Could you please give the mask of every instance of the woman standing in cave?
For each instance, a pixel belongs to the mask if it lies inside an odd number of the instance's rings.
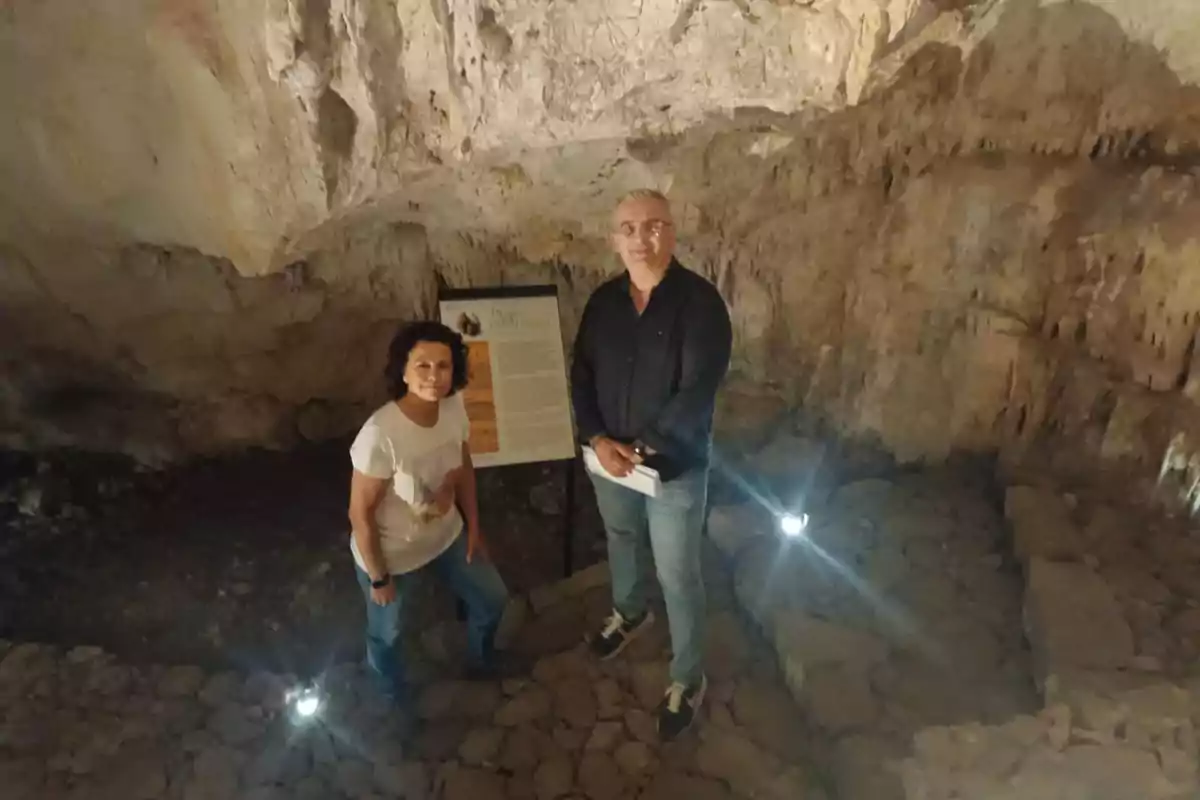
[[[489,558],[480,530],[474,471],[467,443],[469,425],[460,391],[467,382],[467,349],[460,336],[440,322],[422,321],[401,327],[391,342],[385,374],[391,400],[374,412],[360,430],[350,450],[353,469],[350,497],[351,547],[367,608],[367,661],[388,699],[406,708],[410,702],[402,654],[396,648],[402,633],[405,593],[417,571],[429,568],[448,584],[466,606],[469,650],[468,674],[477,678],[495,675],[494,638],[509,595],[503,581]]]

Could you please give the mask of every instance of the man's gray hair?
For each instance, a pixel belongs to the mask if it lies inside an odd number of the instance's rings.
[[[666,196],[659,190],[648,188],[638,188],[627,192],[620,197],[616,205],[619,206],[628,201],[635,200],[646,200],[650,199],[659,201],[669,206],[670,202]]]

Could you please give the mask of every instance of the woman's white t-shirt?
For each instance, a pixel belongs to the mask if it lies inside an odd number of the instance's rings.
[[[437,424],[429,428],[417,425],[404,414],[395,402],[390,402],[375,411],[359,432],[350,450],[352,464],[356,470],[368,476],[392,481],[374,512],[387,569],[394,576],[421,568],[443,553],[461,533],[464,523],[456,506],[442,517],[425,520],[420,519],[420,511],[428,506],[447,473],[462,464],[462,447],[470,432],[461,393],[441,400]],[[352,536],[351,549],[357,565],[365,571],[366,566]]]

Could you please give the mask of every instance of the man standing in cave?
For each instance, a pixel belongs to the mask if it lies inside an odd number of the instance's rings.
[[[588,300],[573,349],[572,400],[581,438],[593,448],[604,470],[621,478],[643,463],[659,472],[662,488],[653,498],[599,476],[591,476],[606,531],[614,609],[599,631],[590,637],[591,650],[603,660],[615,657],[653,622],[643,578],[649,567],[644,540],[647,534],[664,597],[673,652],[669,684],[658,710],[658,729],[663,740],[673,739],[689,727],[701,705],[707,686],[703,663],[706,599],[701,570],[701,537],[705,513],[715,397],[729,367],[732,337],[730,317],[723,299],[711,282],[682,266],[673,255],[676,240],[669,203],[661,192],[643,189],[624,195],[613,213],[611,241],[626,271],[601,285]]]

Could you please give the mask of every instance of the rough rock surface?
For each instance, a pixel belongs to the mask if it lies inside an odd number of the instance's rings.
[[[1138,491],[1152,486],[1169,440],[1180,431],[1183,472],[1196,445],[1192,371],[1195,180],[1185,171],[1200,143],[1195,36],[1200,10],[1187,0],[1155,3],[911,2],[502,3],[274,2],[246,7],[196,0],[150,14],[150,7],[56,2],[16,5],[0,21],[0,75],[11,101],[0,130],[0,162],[9,176],[0,207],[0,299],[6,348],[0,402],[4,441],[24,447],[56,443],[132,452],[149,461],[191,452],[320,437],[354,426],[375,400],[382,346],[396,317],[431,312],[438,285],[541,281],[558,284],[569,336],[586,292],[613,268],[602,238],[608,204],[620,190],[646,182],[669,189],[677,207],[684,260],[716,281],[732,306],[738,342],[726,425],[762,437],[782,407],[803,407],[844,432],[874,436],[903,459],[985,448],[1067,474],[1111,465]],[[54,67],[74,41],[72,70]]]
[[[1044,520],[1010,513],[1015,541],[1071,542],[1070,554],[1060,551],[1056,558],[1036,557],[1029,561],[1025,601],[1025,624],[1038,660],[1038,682],[1083,673],[1151,673],[1183,679],[1200,654],[1200,615],[1196,610],[1200,605],[1200,546],[1185,520],[1149,516],[1106,495],[1094,492],[1063,497],[1045,488],[1036,493],[1048,501],[1048,515],[1059,520],[1059,533],[1049,533]],[[1067,509],[1061,518],[1055,509]]]
[[[1200,553],[1193,535],[1182,521],[1158,518],[1121,505],[1107,493],[1062,494],[1043,487],[1017,486],[1008,489],[1006,506],[1017,556],[1025,560],[1024,626],[1033,651],[1034,675],[1043,697],[1043,710],[1000,722],[930,727],[916,734],[913,756],[903,763],[903,780],[908,800],[934,800],[966,795],[981,798],[1053,797],[1192,798],[1200,789],[1200,755],[1195,732],[1200,706],[1195,699],[1197,640],[1193,622],[1200,602],[1195,577]]]
[[[22,219],[46,225],[83,225],[125,240],[174,243],[229,257],[247,273],[262,272],[297,237],[338,213],[393,199],[402,210],[409,178],[431,169],[480,163],[495,176],[478,190],[503,194],[508,184],[528,181],[515,157],[523,150],[547,150],[600,139],[610,144],[582,156],[577,175],[586,176],[602,153],[619,154],[623,138],[682,131],[715,114],[755,105],[784,115],[808,108],[834,108],[857,99],[878,56],[916,11],[921,0],[856,0],[825,7],[764,1],[705,3],[670,0],[571,3],[461,0],[276,0],[240,8],[211,0],[193,0],[167,9],[52,2],[12,9],[0,23],[6,96],[14,100],[2,139],[5,171],[28,191],[5,190],[6,229]],[[63,41],[89,41],[69,72],[55,68]],[[160,104],[169,97],[178,114],[163,114]],[[487,209],[503,225],[504,208]]]
[[[939,800],[967,796],[984,800],[1013,800],[1032,797],[1127,798],[1177,800],[1195,796],[1200,784],[1196,737],[1197,697],[1184,688],[1165,683],[1150,683],[1140,688],[1078,695],[1073,705],[1053,704],[1037,715],[1026,715],[997,726],[969,725],[926,729],[916,737],[915,755],[903,767],[906,796],[909,800]]]
[[[1034,655],[1037,662],[1065,668],[1116,670],[1131,666],[1134,655],[1133,635],[1114,592],[1095,571],[1083,564],[1059,564],[1036,559],[1030,566],[1025,613],[1028,635],[1035,646]]]
[[[1090,490],[1067,494],[1044,486],[1012,485],[1002,496],[1007,530],[994,493],[962,466],[937,471],[852,481],[810,500],[811,523],[803,539],[782,539],[761,503],[713,509],[708,534],[735,571],[737,598],[772,640],[788,688],[829,745],[815,757],[829,767],[838,798],[934,800],[962,797],[1002,800],[1030,797],[1183,799],[1200,793],[1195,699],[1200,548],[1186,523],[1120,505],[1106,492]],[[798,482],[811,472],[811,448],[795,447],[791,475]],[[733,699],[734,716],[746,714],[754,705],[745,696]],[[785,459],[771,470],[787,478]]]

